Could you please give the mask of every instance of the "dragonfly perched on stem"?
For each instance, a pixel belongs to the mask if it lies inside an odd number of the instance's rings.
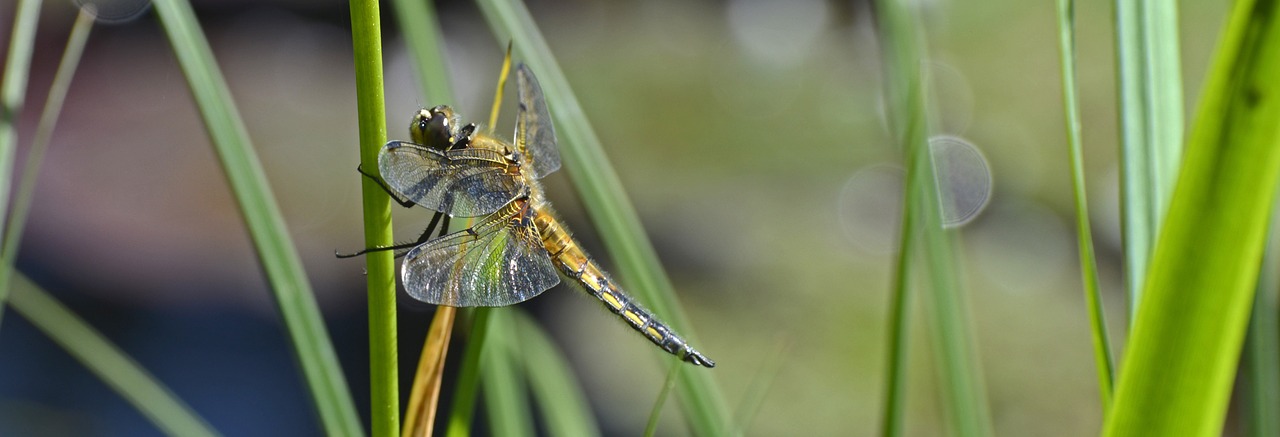
[[[523,63],[516,68],[519,106],[513,142],[477,131],[474,123],[462,125],[458,116],[448,105],[419,110],[410,124],[410,141],[389,141],[379,153],[380,178],[361,172],[379,182],[402,206],[418,205],[437,212],[428,228],[415,242],[368,249],[348,256],[374,251],[394,250],[404,258],[401,275],[407,294],[418,300],[432,304],[459,307],[505,306],[523,302],[560,283],[560,273],[585,289],[653,343],[689,363],[713,368],[715,363],[693,348],[679,335],[636,302],[583,249],[553,211],[538,180],[561,167],[552,120],[540,86],[531,71]],[[444,236],[448,217],[481,217],[473,226]],[[444,217],[440,237],[430,238],[434,227]]]

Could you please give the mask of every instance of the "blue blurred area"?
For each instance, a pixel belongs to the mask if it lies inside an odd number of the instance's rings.
[[[318,424],[279,321],[264,314],[253,314],[237,308],[146,308],[126,306],[65,291],[55,295],[82,316],[225,435],[318,435]],[[21,408],[0,408],[0,435],[160,435],[157,429],[133,407],[20,316],[11,310],[0,333],[0,357],[22,357],[22,360],[0,359],[0,395],[5,403],[28,404]],[[337,332],[362,331],[357,320],[330,320]],[[18,414],[24,411],[33,411],[40,414]]]

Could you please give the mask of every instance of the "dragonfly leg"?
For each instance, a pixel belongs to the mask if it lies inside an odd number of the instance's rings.
[[[354,253],[346,254],[335,252],[336,258],[349,258],[372,252],[378,252],[392,250],[397,250],[410,249],[426,242],[432,239],[431,235],[435,230],[437,224],[440,224],[443,216],[443,224],[440,228],[439,236],[444,236],[448,229],[449,216],[440,212],[436,212],[433,218],[424,231],[417,240],[411,242],[401,243],[389,246],[380,246],[371,248],[367,248]],[[408,251],[396,254],[395,259],[404,256]]]
[[[376,175],[364,171],[362,165],[358,165],[357,170],[360,174],[374,181],[394,200],[402,206],[409,209],[417,204],[415,202],[397,193],[388,186],[385,181]]]

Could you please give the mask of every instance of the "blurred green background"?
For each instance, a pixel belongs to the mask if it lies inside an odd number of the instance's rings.
[[[886,318],[897,229],[901,158],[883,120],[880,56],[869,2],[808,1],[662,2],[533,1],[528,4],[622,179],[693,323],[697,348],[718,362],[714,374],[733,408],[760,377],[773,382],[747,434],[871,435],[878,427],[885,362]],[[18,265],[122,346],[221,431],[233,435],[313,434],[319,432],[252,247],[167,40],[150,12],[135,20],[94,30],[45,163]],[[997,435],[1079,435],[1096,433],[1101,419],[1075,248],[1052,2],[921,2],[930,46],[934,133],[963,137],[985,154],[995,186],[988,205],[960,230],[959,254]],[[194,1],[325,312],[358,406],[368,410],[363,262],[335,259],[332,251],[362,248],[354,80],[346,2],[291,1]],[[157,432],[138,414],[19,317],[7,317],[0,329],[0,433],[145,434]],[[638,434],[665,376],[652,346],[581,292],[562,285],[521,306],[548,328],[575,368],[606,434]],[[1120,281],[1116,104],[1110,4],[1088,1],[1078,5],[1079,67],[1086,161],[1103,290],[1115,346],[1122,351],[1126,312]],[[496,41],[470,2],[437,2],[459,111],[473,122],[486,119],[505,41]],[[18,127],[21,162],[74,14],[72,3],[55,1],[44,6],[27,102]],[[386,19],[384,32],[389,137],[405,138],[409,116],[436,103],[420,97],[394,20]],[[1226,2],[1182,2],[1182,45],[1188,109],[1194,106]],[[907,434],[942,434],[924,317],[913,318]],[[550,199],[592,253],[611,266],[563,173],[545,179]],[[432,310],[401,295],[401,366],[406,383]],[[415,238],[431,212],[396,209],[397,239]],[[7,46],[14,13],[12,1],[0,5],[0,42]],[[667,408],[660,435],[687,433],[675,408]],[[508,102],[498,133],[511,132],[513,106]],[[785,364],[773,375],[763,365],[780,353]]]

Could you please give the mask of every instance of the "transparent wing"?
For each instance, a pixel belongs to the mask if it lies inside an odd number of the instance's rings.
[[[519,64],[517,71],[517,77],[519,92],[519,108],[515,135],[516,145],[524,156],[535,178],[541,178],[560,168],[560,161],[552,119],[538,81],[525,64]]]
[[[444,151],[407,142],[391,141],[386,144],[379,154],[379,167],[382,177],[392,189],[423,207],[455,216],[470,217],[486,215],[494,212],[518,196],[524,184],[517,180],[500,151],[480,148],[462,148]]]
[[[514,202],[470,229],[454,233],[416,247],[406,254],[401,276],[407,292],[416,299],[433,304],[460,307],[512,305],[529,299],[558,284],[560,280],[546,251],[531,217],[532,210],[524,207],[528,200],[521,199]]]

